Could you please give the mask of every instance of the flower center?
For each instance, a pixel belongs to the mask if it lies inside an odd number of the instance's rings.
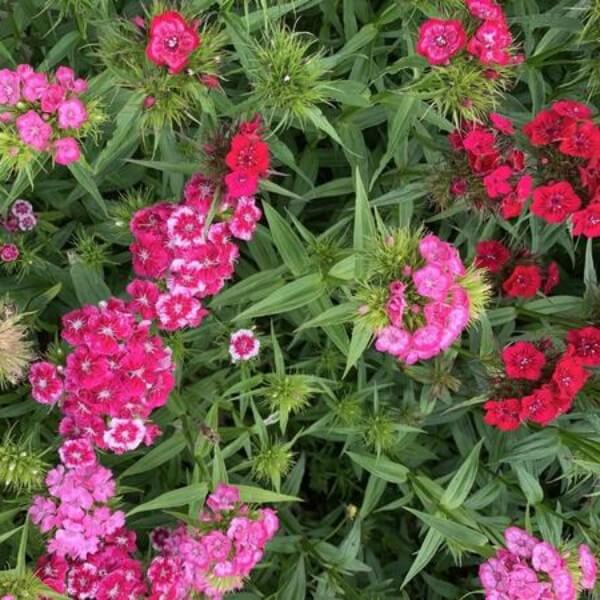
[[[437,35],[434,39],[436,45],[441,48],[445,47],[448,45],[448,41],[445,36],[441,35]]]
[[[179,40],[177,36],[172,36],[168,38],[167,38],[165,42],[165,45],[167,48],[172,50],[177,48],[179,44]]]

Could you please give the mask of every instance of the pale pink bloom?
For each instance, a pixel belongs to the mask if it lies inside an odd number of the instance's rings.
[[[75,79],[75,72],[70,67],[64,66],[59,66],[56,71],[55,74],[56,81],[66,90],[71,90],[73,86]]]
[[[549,542],[541,542],[533,546],[531,560],[533,566],[537,571],[541,571],[550,574],[562,568],[564,562],[558,551]]]
[[[60,165],[67,166],[78,161],[81,157],[81,151],[80,146],[76,139],[71,137],[66,137],[55,141],[53,145],[55,162]]]
[[[596,583],[598,568],[597,561],[587,544],[583,544],[578,547],[579,563],[579,568],[580,566],[582,576],[580,582],[581,587],[589,590],[594,589]]]
[[[16,105],[20,98],[20,84],[18,75],[14,72],[8,69],[0,69],[0,104],[5,105],[12,106]]]
[[[539,541],[524,530],[517,527],[510,527],[504,531],[504,535],[506,546],[512,553],[523,558],[531,558],[533,549]]]
[[[438,266],[434,264],[429,264],[413,273],[412,278],[417,291],[422,296],[436,300],[444,300],[452,283],[452,279]]]
[[[82,101],[77,98],[72,98],[67,100],[62,101],[58,107],[58,126],[62,129],[78,129],[88,121],[88,114],[85,106]]]
[[[382,329],[378,334],[375,343],[375,348],[381,352],[386,352],[394,356],[399,357],[403,356],[410,345],[411,337],[410,333],[403,329],[393,326],[389,326]]]

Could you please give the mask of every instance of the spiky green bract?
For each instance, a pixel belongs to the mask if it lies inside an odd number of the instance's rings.
[[[600,0],[590,0],[582,7],[578,6],[573,8],[573,12],[583,12],[584,26],[580,34],[582,40],[597,44],[600,39]]]
[[[514,67],[496,67],[492,70],[488,69],[477,61],[461,56],[453,59],[449,65],[434,67],[422,78],[409,88],[410,92],[423,100],[430,101],[440,114],[450,119],[457,125],[465,121],[473,121],[480,122],[484,121],[488,114],[496,109],[504,94],[510,85],[513,78]]]
[[[403,228],[381,233],[368,248],[366,252],[368,263],[369,280],[386,285],[391,281],[400,277],[404,268],[408,265],[414,268],[418,267],[423,261],[419,253],[419,242],[423,235],[423,228],[414,229]]]
[[[292,122],[305,123],[310,119],[309,114],[318,105],[328,100],[330,96],[325,78],[327,70],[322,60],[323,56],[321,52],[314,49],[314,40],[307,34],[291,30],[283,25],[275,25],[267,28],[260,40],[254,44],[250,68],[247,74],[252,90],[250,98],[251,103],[271,122],[276,116],[279,128],[289,126]]]
[[[162,130],[181,126],[190,120],[197,122],[203,114],[214,115],[215,109],[209,89],[201,80],[202,75],[217,76],[220,65],[223,61],[223,47],[226,42],[225,36],[215,25],[202,21],[199,32],[201,45],[190,56],[187,68],[177,74],[170,74],[166,68],[157,66],[147,59],[145,52],[147,41],[147,32],[138,28],[131,21],[111,19],[99,28],[100,33],[96,52],[99,59],[112,74],[114,83],[118,86],[133,90],[146,99],[151,98],[151,105],[141,103],[142,116],[140,123],[143,135],[153,134],[156,139]],[[162,2],[155,2],[146,15],[146,21],[149,25],[152,15],[177,8]],[[191,12],[184,2],[180,10],[187,20],[192,21],[198,18],[198,14]]]
[[[379,412],[376,414],[370,415],[365,419],[363,427],[363,436],[365,444],[376,452],[378,455],[385,452],[389,452],[396,444],[398,440],[398,435],[395,421],[392,416],[384,412]]]
[[[35,356],[32,343],[28,338],[28,330],[23,321],[24,315],[19,314],[16,308],[5,299],[0,299],[0,389],[19,383],[24,377],[30,364]]]
[[[465,274],[458,279],[458,283],[467,293],[469,297],[469,308],[471,323],[477,321],[485,310],[490,300],[492,293],[492,289],[491,285],[487,279],[485,270],[470,266],[467,270]]]
[[[309,404],[311,396],[318,391],[312,382],[312,377],[299,374],[271,374],[266,376],[266,385],[263,391],[263,395],[272,411],[279,411],[286,414],[293,414],[299,412]]]
[[[100,241],[97,236],[81,228],[75,235],[74,240],[74,253],[80,261],[92,268],[100,269],[109,262],[109,256],[108,245]]]
[[[260,480],[270,482],[277,491],[281,484],[281,480],[290,470],[293,465],[293,453],[291,449],[292,444],[275,441],[268,441],[265,445],[257,449],[254,453],[251,460],[251,467],[253,476]]]
[[[32,450],[28,443],[21,441],[14,441],[7,436],[0,444],[0,484],[6,488],[10,488],[18,492],[22,491],[29,492],[41,487],[47,467],[39,452]]]
[[[16,600],[38,600],[43,597],[45,597],[48,590],[36,576],[31,572],[20,573],[16,571],[2,571],[0,574],[0,598],[13,595]]]

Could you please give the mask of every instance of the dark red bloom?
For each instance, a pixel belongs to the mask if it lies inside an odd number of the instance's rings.
[[[493,199],[507,194],[511,192],[512,186],[509,180],[513,173],[512,168],[507,165],[503,165],[493,170],[491,173],[484,177],[483,182],[489,198]]]
[[[588,119],[592,117],[592,112],[590,108],[584,104],[571,100],[562,100],[554,103],[551,108],[555,112],[562,116],[569,117],[575,119]]]
[[[600,204],[591,204],[581,211],[576,212],[572,215],[573,231],[573,235],[582,235],[588,238],[593,238],[600,237]]]
[[[540,351],[530,342],[517,342],[503,349],[502,358],[507,376],[512,379],[521,379],[533,381],[537,381],[541,376],[543,368],[546,362],[545,355]]]
[[[600,128],[590,121],[583,122],[574,122],[565,128],[559,150],[566,155],[584,158],[591,158],[600,155]]]
[[[188,63],[189,57],[199,46],[201,41],[195,25],[188,23],[178,11],[167,11],[159,15],[154,16],[150,25],[148,43],[146,49],[146,56],[150,61],[159,66],[167,66],[170,73],[175,74],[181,72]]]
[[[270,162],[269,149],[268,145],[256,134],[251,134],[239,133],[234,136],[232,140],[230,150],[226,157],[226,164],[232,171],[241,173],[247,176],[259,177],[264,175],[269,168]]]
[[[550,223],[562,223],[573,213],[579,209],[581,205],[581,200],[572,188],[571,184],[565,181],[560,181],[554,184],[541,186],[535,189],[533,193],[533,200],[531,208],[532,213]]]
[[[513,398],[502,400],[497,401],[491,400],[485,403],[484,406],[486,413],[484,417],[484,422],[489,425],[494,426],[503,431],[509,431],[517,429],[521,422],[521,403],[519,399]]]
[[[555,402],[554,395],[550,386],[543,386],[522,399],[521,420],[530,420],[541,425],[546,425],[558,416],[559,410]]]
[[[571,122],[570,118],[565,118],[551,110],[545,110],[538,113],[533,120],[528,123],[523,127],[523,131],[533,145],[546,145],[558,141],[562,136],[564,129],[566,123]]]
[[[535,265],[517,265],[510,276],[503,284],[503,290],[508,296],[515,297],[531,298],[537,293],[541,286],[542,281],[541,274],[539,267]]]
[[[486,269],[493,273],[499,272],[504,266],[511,256],[510,252],[505,245],[498,241],[492,240],[479,242],[476,246],[476,252],[475,263],[478,267]]]
[[[417,53],[426,58],[430,65],[435,65],[448,64],[450,58],[456,54],[465,47],[467,39],[462,23],[457,20],[451,20],[429,19],[420,26],[419,33],[419,37],[416,47]]]
[[[572,347],[574,355],[578,358],[581,364],[588,366],[600,366],[600,329],[592,326],[588,326],[583,328],[569,331],[567,335],[567,341]]]
[[[571,399],[582,389],[591,374],[582,367],[580,359],[574,356],[569,352],[562,356],[557,363],[552,377],[552,381],[555,385],[559,394]]]

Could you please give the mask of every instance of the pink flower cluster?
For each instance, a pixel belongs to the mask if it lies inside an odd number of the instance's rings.
[[[479,577],[484,588],[487,600],[576,600],[580,591],[594,589],[597,576],[597,562],[589,547],[583,543],[574,551],[561,552],[551,544],[536,538],[520,528],[510,527],[504,533],[506,548],[499,549],[494,556],[480,566]]]
[[[236,488],[220,483],[207,500],[207,506],[200,516],[200,526],[196,529],[182,525],[171,531],[160,529],[153,532],[153,544],[160,553],[150,564],[147,574],[151,589],[151,598],[155,600],[184,600],[197,593],[213,600],[221,600],[226,593],[241,588],[244,580],[263,556],[266,543],[273,538],[279,527],[279,522],[275,512],[270,509],[251,510],[249,506],[241,503],[239,492]]]
[[[65,441],[59,451],[62,463],[47,474],[46,481],[50,497],[36,496],[29,511],[31,519],[39,528],[41,532],[51,534],[47,547],[47,554],[38,560],[37,574],[47,586],[58,593],[77,599],[110,600],[137,600],[145,591],[142,564],[131,556],[137,550],[135,533],[125,528],[125,514],[121,511],[114,511],[107,505],[115,495],[115,484],[110,471],[97,463],[93,446],[89,439],[80,438]]]
[[[135,449],[142,443],[150,445],[160,432],[156,426],[146,422],[152,411],[165,404],[174,385],[174,368],[170,349],[165,346],[160,337],[151,334],[149,321],[136,318],[138,307],[135,300],[129,304],[115,297],[97,306],[89,305],[66,314],[62,320],[62,338],[75,348],[68,356],[65,369],[46,362],[37,363],[32,366],[29,376],[34,399],[43,404],[53,404],[59,401],[63,417],[60,424],[60,434],[67,438],[88,438],[97,446],[120,454]]]
[[[464,124],[460,130],[456,130],[450,134],[449,140],[454,153],[453,159],[457,162],[456,168],[458,172],[468,171],[467,176],[458,176],[451,182],[450,191],[453,196],[458,197],[473,195],[478,204],[498,211],[506,220],[519,216],[533,189],[533,177],[526,171],[525,154],[515,146],[513,137],[515,132],[512,122],[507,118],[495,113],[490,113],[490,127],[469,122]]]
[[[81,129],[88,121],[89,117],[87,107],[80,97],[89,88],[85,79],[78,79],[71,68],[63,66],[58,68],[53,76],[49,77],[47,73],[37,72],[29,65],[20,65],[14,70],[4,69],[0,71],[0,123],[14,132],[21,143],[37,152],[50,152],[58,165],[69,165],[79,160],[81,153],[78,137]]]
[[[430,65],[448,65],[451,58],[466,48],[467,52],[481,63],[487,67],[504,66],[522,62],[522,57],[514,54],[512,49],[513,41],[502,7],[492,0],[464,0],[472,18],[476,23],[476,30],[469,40],[464,25],[459,19],[429,19],[421,25],[416,48],[418,53],[427,59]],[[494,76],[492,71],[489,76]]]
[[[430,233],[420,240],[418,249],[422,262],[418,265],[406,265],[403,278],[389,284],[389,297],[386,308],[389,324],[378,332],[375,344],[377,351],[389,353],[407,364],[432,358],[450,347],[466,327],[470,319],[470,304],[469,295],[459,282],[466,271],[456,248]]]
[[[171,331],[199,324],[207,313],[200,300],[218,293],[233,275],[240,248],[231,239],[251,240],[262,214],[253,195],[237,195],[243,191],[253,193],[257,190],[259,174],[263,175],[264,157],[262,153],[266,151],[268,165],[268,146],[259,150],[258,142],[248,141],[250,133],[234,135],[231,149],[226,158],[227,164],[252,165],[254,175],[240,168],[224,176],[224,185],[228,191],[220,198],[219,193],[223,186],[223,181],[200,174],[194,175],[185,186],[183,201],[177,204],[161,203],[142,209],[135,213],[130,225],[134,240],[130,247],[133,258],[133,269],[138,276],[159,281],[161,288],[150,281],[135,280],[128,289],[135,301],[145,305],[145,318],[158,318],[161,328]],[[255,128],[256,120],[242,125],[239,130]],[[255,153],[259,155],[260,170],[256,171]],[[241,135],[243,140],[234,141]],[[233,173],[235,180],[229,179]]]

